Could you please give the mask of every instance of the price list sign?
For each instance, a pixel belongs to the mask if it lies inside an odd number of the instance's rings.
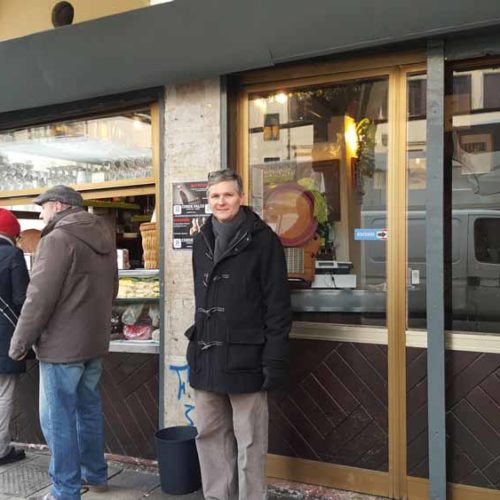
[[[211,213],[208,203],[207,194],[207,181],[188,181],[190,182],[173,183],[173,247],[175,250],[184,249],[191,249],[193,244],[193,238],[199,231]]]

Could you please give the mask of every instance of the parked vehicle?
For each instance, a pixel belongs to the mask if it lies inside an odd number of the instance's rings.
[[[459,209],[452,212],[451,259],[452,280],[451,285],[451,306],[453,314],[453,329],[469,331],[500,331],[500,210],[476,209]],[[408,309],[410,319],[425,318],[426,308],[426,212],[414,210],[408,212]],[[364,245],[362,263],[365,267],[363,274],[366,278],[367,285],[380,283],[386,277],[386,251],[385,242],[374,241]],[[386,211],[372,211],[363,213],[364,228],[386,228]],[[389,238],[399,236],[390,234]]]

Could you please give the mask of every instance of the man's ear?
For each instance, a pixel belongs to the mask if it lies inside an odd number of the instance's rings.
[[[64,210],[66,207],[67,206],[59,201],[55,201],[55,208],[56,212],[58,212]]]

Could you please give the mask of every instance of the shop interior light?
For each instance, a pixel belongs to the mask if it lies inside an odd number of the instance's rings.
[[[259,98],[254,101],[256,106],[262,111],[260,112],[265,112],[267,107],[267,104],[265,99],[263,98]]]
[[[347,116],[345,120],[345,128],[344,135],[347,148],[350,157],[356,157],[358,146],[358,137],[356,129],[356,122],[352,118]]]
[[[133,123],[134,129],[139,130],[141,130],[143,128],[143,124],[141,119],[139,118],[134,118]]]
[[[288,97],[285,93],[281,92],[282,93],[278,93],[275,97],[277,103],[278,102],[280,104],[284,104],[287,102],[288,98]]]

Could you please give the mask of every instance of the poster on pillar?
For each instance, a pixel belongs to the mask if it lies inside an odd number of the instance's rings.
[[[198,233],[208,217],[211,213],[208,203],[207,194],[207,181],[185,181],[187,182],[173,183],[173,248],[176,250],[192,248],[194,236]]]

